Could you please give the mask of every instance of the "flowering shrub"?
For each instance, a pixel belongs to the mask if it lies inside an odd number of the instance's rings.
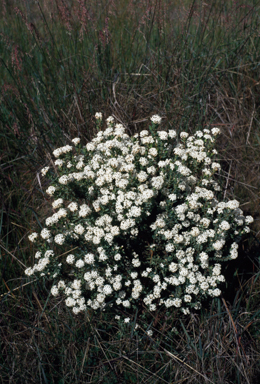
[[[45,228],[39,233],[32,233],[28,238],[36,244],[38,250],[35,255],[36,264],[24,272],[28,275],[37,274],[56,280],[50,292],[56,297],[62,291],[66,296],[66,304],[76,314],[89,307],[95,310],[102,309],[109,305],[124,308],[131,308],[143,303],[153,312],[160,306],[181,308],[184,314],[190,313],[190,308],[200,309],[202,298],[219,296],[221,292],[218,285],[225,280],[221,272],[221,262],[237,258],[237,242],[240,235],[249,231],[248,224],[253,221],[251,216],[244,217],[237,201],[218,201],[216,197],[221,188],[213,176],[221,167],[213,158],[217,153],[214,147],[215,138],[220,129],[197,131],[193,137],[182,131],[179,138],[174,130],[158,130],[161,119],[158,115],[151,117],[151,126],[130,138],[122,124],[114,124],[113,116],[107,119],[106,131],[99,131],[95,138],[85,146],[81,146],[79,138],[72,139],[73,144],[56,149],[53,153],[56,159],[54,172],[48,167],[42,169],[42,175],[49,175],[52,182],[45,193],[54,198],[52,205],[54,213],[45,220]],[[102,114],[95,114],[100,128]]]

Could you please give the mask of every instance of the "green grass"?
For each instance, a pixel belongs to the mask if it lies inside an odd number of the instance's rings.
[[[202,2],[198,1],[109,1],[43,0],[38,2],[2,1],[0,7],[0,149],[1,166],[0,263],[1,308],[0,313],[1,347],[0,351],[1,383],[148,383],[257,383],[260,377],[259,290],[259,206],[260,122],[259,1],[225,1]],[[79,135],[86,141],[90,140],[95,132],[94,112],[103,112],[106,117],[113,114],[117,121],[126,123],[131,134],[145,127],[152,113],[163,116],[163,124],[193,133],[200,128],[219,126],[223,133],[217,144],[223,171],[222,182],[225,198],[238,199],[244,211],[256,218],[250,236],[241,241],[239,259],[226,268],[227,287],[223,287],[223,298],[206,303],[204,310],[186,319],[179,312],[160,313],[148,324],[140,317],[138,336],[133,330],[135,313],[130,327],[119,327],[110,315],[89,313],[84,316],[73,317],[66,308],[62,300],[50,297],[50,286],[43,286],[40,281],[25,285],[24,266],[32,266],[35,249],[27,240],[27,233],[40,226],[49,209],[49,199],[44,192],[47,186],[38,176],[39,170],[50,161],[52,150]],[[154,332],[152,337],[146,336],[149,326]]]

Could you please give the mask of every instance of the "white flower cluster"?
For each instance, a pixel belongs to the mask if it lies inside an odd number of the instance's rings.
[[[50,168],[51,167],[46,166],[48,167],[44,167],[41,171],[41,175],[44,176],[45,176]]]
[[[162,119],[159,115],[154,115],[151,117],[151,121],[155,124],[160,124]]]
[[[102,120],[102,113],[101,112],[97,112],[95,115],[95,118],[98,120]]]
[[[221,189],[213,176],[221,167],[213,158],[218,153],[213,148],[218,129],[198,131],[193,135],[182,132],[178,143],[176,131],[156,131],[162,119],[156,115],[151,118],[153,126],[130,138],[122,124],[115,124],[113,116],[106,120],[107,128],[101,132],[84,148],[78,147],[79,139],[73,139],[74,148],[67,146],[57,149],[52,153],[60,159],[55,161],[57,175],[46,192],[55,198],[51,206],[57,211],[45,220],[46,228],[41,229],[40,236],[33,232],[28,238],[42,248],[35,257],[39,262],[32,268],[28,268],[24,273],[31,275],[37,272],[54,274],[58,267],[56,255],[64,255],[63,262],[64,268],[75,275],[73,282],[61,280],[50,291],[55,297],[61,290],[66,296],[66,304],[76,314],[90,307],[95,310],[105,308],[107,304],[131,309],[140,300],[153,312],[160,306],[181,308],[186,315],[193,308],[198,309],[205,296],[217,297],[221,292],[217,286],[225,280],[221,272],[221,261],[235,259],[238,255],[238,244],[233,238],[249,231],[248,225],[254,220],[251,216],[244,217],[236,200],[225,202],[217,200],[216,194]],[[43,241],[53,245],[53,250],[43,251],[46,247]],[[102,119],[102,114],[96,114],[96,119]]]
[[[50,258],[54,256],[54,252],[52,250],[48,250],[44,253],[43,257],[42,255],[39,251],[37,252],[36,253],[35,258],[40,258],[39,262],[34,265],[33,268],[30,267],[25,270],[25,274],[29,276],[35,273],[36,272],[42,272],[45,268],[50,262]]]

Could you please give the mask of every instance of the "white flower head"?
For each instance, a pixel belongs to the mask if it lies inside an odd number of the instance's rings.
[[[73,264],[75,259],[75,256],[73,254],[69,254],[66,259],[66,262],[69,264]]]
[[[250,223],[254,222],[254,218],[251,216],[246,216],[245,218],[245,222],[246,224],[250,224]]]
[[[186,132],[182,132],[181,131],[180,136],[182,139],[185,139],[190,135]]]
[[[107,124],[109,125],[113,123],[114,123],[114,117],[113,116],[109,116],[106,120]]]
[[[161,123],[162,119],[159,115],[154,115],[151,117],[151,121],[155,124],[159,124],[158,125]]]
[[[41,175],[44,176],[45,176],[50,168],[51,167],[46,166],[48,167],[44,167],[41,171]]]
[[[158,131],[157,133],[160,139],[163,140],[167,140],[168,138],[168,133],[165,131]]]
[[[175,130],[170,130],[169,129],[168,134],[170,138],[174,138],[178,135],[177,134]]]
[[[30,276],[34,273],[34,269],[30,267],[25,270],[25,274],[28,276]]]
[[[58,160],[55,160],[54,164],[58,166],[59,167],[61,167],[63,165],[64,161],[60,159],[56,159]]]
[[[78,204],[76,202],[72,202],[68,205],[68,209],[72,212],[74,212],[78,210]]]
[[[230,224],[226,221],[222,221],[220,225],[219,226],[220,229],[226,231],[230,229]]]
[[[77,260],[77,262],[75,264],[76,267],[79,268],[83,268],[85,264],[83,260],[81,259]]]
[[[148,152],[150,156],[151,155],[152,157],[156,157],[158,153],[157,149],[155,148],[150,148]]]
[[[80,138],[75,138],[73,139],[72,140],[72,141],[75,146],[79,144],[80,142]]]
[[[63,203],[63,199],[61,198],[60,198],[56,200],[52,203],[53,208],[56,209],[61,207]]]
[[[47,190],[46,191],[47,194],[51,196],[53,195],[56,189],[54,186],[49,186]]]
[[[102,113],[100,112],[96,112],[95,117],[97,120],[102,120]]]
[[[51,289],[51,293],[53,296],[57,296],[59,292],[58,288],[55,284]]]
[[[38,233],[34,232],[28,236],[29,241],[34,242],[35,242],[38,237]]]
[[[65,236],[63,234],[59,234],[55,236],[54,239],[55,243],[60,244],[58,245],[62,245],[63,244],[65,240]]]
[[[44,239],[49,239],[51,237],[51,233],[50,230],[49,230],[45,228],[41,231],[41,237]]]
[[[217,136],[220,132],[220,129],[215,127],[211,129],[211,132],[213,136]]]

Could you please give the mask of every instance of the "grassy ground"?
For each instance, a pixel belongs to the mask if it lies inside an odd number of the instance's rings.
[[[0,155],[1,159],[0,268],[1,305],[0,312],[1,347],[0,351],[1,383],[220,383],[257,383],[260,377],[259,288],[260,226],[259,222],[260,150],[260,72],[259,1],[191,1],[149,0],[145,1],[125,0],[50,0],[32,1],[0,0]],[[40,226],[49,209],[49,200],[44,192],[46,187],[39,177],[39,170],[51,161],[51,153],[55,148],[68,143],[68,139],[79,135],[87,142],[95,132],[94,112],[103,112],[106,117],[112,114],[118,122],[126,123],[131,134],[145,127],[151,115],[156,113],[163,117],[163,125],[194,133],[197,129],[216,126],[221,128],[221,138],[217,141],[222,169],[223,198],[240,200],[243,211],[255,218],[251,234],[241,242],[237,261],[231,262],[225,271],[227,281],[222,297],[207,303],[202,311],[187,318],[177,312],[157,314],[149,324],[141,318],[138,336],[134,331],[135,313],[130,326],[116,323],[109,315],[89,313],[77,317],[70,314],[63,301],[50,296],[50,288],[37,281],[29,284],[23,270],[32,264],[35,251],[27,239],[29,232]],[[153,330],[151,337],[146,333]]]

